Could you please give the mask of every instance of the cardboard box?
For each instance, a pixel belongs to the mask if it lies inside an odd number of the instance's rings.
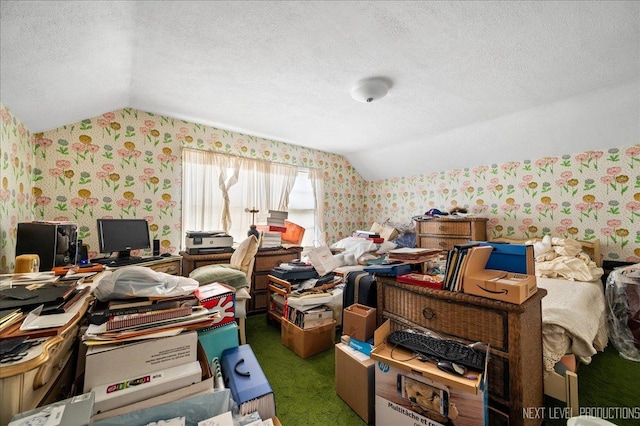
[[[463,283],[464,293],[490,298],[516,304],[521,304],[537,292],[537,283],[535,275],[530,275],[490,270],[485,270],[470,276],[465,276]],[[495,272],[502,272],[496,276]]]
[[[198,340],[196,330],[174,336],[118,345],[104,345],[92,346],[87,349],[85,364],[84,393],[95,387],[108,383],[190,363],[197,361],[197,346]]]
[[[302,358],[306,358],[331,348],[335,345],[336,325],[335,320],[328,324],[313,328],[304,330],[287,320],[281,321],[281,343]]]
[[[209,391],[187,396],[174,396],[170,399],[164,397],[170,394],[163,395],[157,398],[163,398],[164,402],[149,406],[139,408],[135,410],[109,417],[103,417],[103,413],[97,415],[92,418],[91,426],[122,426],[158,424],[166,424],[162,420],[170,419],[180,416],[185,418],[185,424],[194,425],[228,411],[231,397],[228,388],[218,391]],[[108,412],[112,413],[117,410]]]
[[[362,341],[366,341],[372,337],[376,328],[376,309],[362,304],[354,304],[344,309],[343,318],[343,324],[342,333]]]
[[[175,401],[181,400],[199,395],[204,395],[214,391],[214,377],[204,349],[202,345],[198,344],[198,359],[202,373],[201,381],[188,386],[182,387],[173,391],[166,392],[160,395],[137,402],[133,402],[123,406],[96,414],[92,418],[92,423],[98,421],[124,415],[135,412],[169,404]],[[131,422],[122,423],[128,425],[132,423]]]
[[[93,414],[111,410],[133,403],[141,401],[200,382],[202,377],[202,370],[199,362],[195,361],[190,363],[148,373],[140,374],[91,388],[95,398]]]
[[[520,304],[537,292],[537,283],[535,275],[530,275],[485,268],[494,249],[490,246],[485,246],[473,247],[468,251],[466,268],[462,281],[464,293],[490,298],[516,304]]]
[[[234,322],[216,328],[197,331],[198,336],[198,340],[206,353],[209,364],[210,364],[214,358],[220,358],[222,353],[225,349],[231,348],[239,346],[238,329],[238,325]]]
[[[433,426],[451,425],[480,426],[488,424],[488,397],[487,376],[484,371],[465,377],[453,375],[440,370],[431,362],[423,362],[412,356],[410,352],[402,349],[388,347],[384,341],[390,330],[390,324],[388,320],[374,333],[375,347],[370,356],[375,360],[375,416],[377,424],[404,426],[424,425]]]
[[[336,394],[341,398],[368,424],[373,423],[375,414],[374,399],[374,369],[375,361],[360,352],[349,347],[342,343],[338,343],[335,347],[335,372]]]
[[[43,425],[87,425],[91,424],[91,418],[94,402],[94,395],[90,392],[57,402],[14,415],[8,425],[11,426]]]

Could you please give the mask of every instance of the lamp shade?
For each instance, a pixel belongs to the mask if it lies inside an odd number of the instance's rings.
[[[389,89],[389,85],[385,80],[377,78],[360,80],[353,88],[351,92],[352,97],[357,101],[365,103],[373,102],[387,95]]]

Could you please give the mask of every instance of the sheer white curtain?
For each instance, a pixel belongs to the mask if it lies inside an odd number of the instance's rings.
[[[315,215],[315,227],[314,244],[316,247],[326,245],[325,231],[324,214],[324,179],[322,171],[318,169],[309,169],[309,175],[311,180],[315,202],[315,207],[314,211]]]
[[[183,149],[182,154],[183,173],[182,186],[182,222],[184,231],[197,230],[227,230],[230,222],[229,201],[229,189],[237,182],[240,164],[235,157],[227,156],[213,156],[204,151],[188,149]]]
[[[266,217],[268,210],[287,210],[289,195],[294,184],[298,171],[297,167],[234,156],[184,148],[183,153],[183,230],[223,230],[233,236],[237,242],[246,238],[249,227],[253,222],[253,216],[246,210],[257,209]]]

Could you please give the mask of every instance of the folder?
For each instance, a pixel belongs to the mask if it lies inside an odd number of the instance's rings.
[[[529,244],[514,244],[498,242],[482,242],[479,244],[493,246],[493,250],[486,265],[486,269],[502,270],[508,272],[535,275],[535,259],[533,245]]]
[[[232,398],[239,406],[239,414],[244,415],[258,411],[261,419],[268,419],[276,416],[275,398],[272,389],[249,344],[245,344],[234,348],[227,349],[222,352],[221,365],[224,382],[231,392]]]

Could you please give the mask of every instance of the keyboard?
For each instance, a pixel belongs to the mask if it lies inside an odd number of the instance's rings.
[[[146,262],[155,261],[163,259],[163,257],[157,256],[153,257],[146,257],[126,258],[120,259],[116,257],[110,258],[100,258],[92,259],[91,262],[96,263],[102,264],[109,267],[119,267],[133,265]]]
[[[437,358],[438,361],[445,360],[457,363],[476,370],[484,370],[485,360],[486,353],[481,350],[476,349],[457,341],[432,337],[427,335],[407,330],[399,330],[391,333],[387,338],[387,344],[400,347],[427,356]]]

